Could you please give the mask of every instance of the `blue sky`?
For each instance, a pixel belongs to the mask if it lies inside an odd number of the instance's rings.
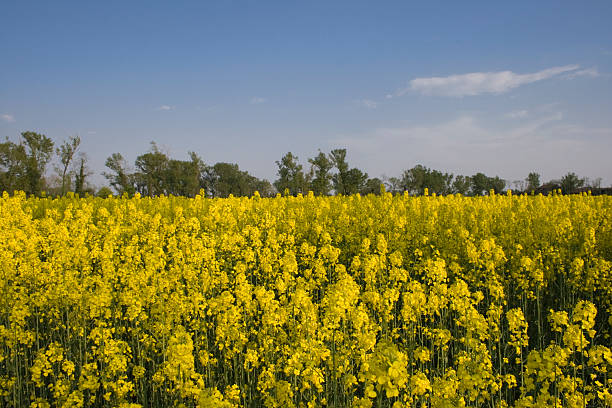
[[[481,171],[513,181],[537,170],[546,181],[572,171],[584,177],[602,177],[605,185],[612,184],[612,1],[575,2],[543,1],[484,2],[224,1],[179,2],[3,2],[0,15],[0,136],[16,140],[22,130],[40,131],[58,141],[79,133],[95,174],[103,172],[105,158],[119,151],[131,162],[154,141],[174,157],[187,159],[187,151],[197,151],[209,165],[219,161],[235,162],[258,177],[275,179],[275,161],[291,150],[304,164],[320,150],[346,146],[350,164],[362,168],[372,176],[393,176],[417,164],[466,175]],[[105,179],[96,174],[95,181],[101,185]]]

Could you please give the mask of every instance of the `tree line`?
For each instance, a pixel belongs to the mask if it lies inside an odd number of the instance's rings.
[[[251,196],[257,191],[262,196],[307,194],[310,190],[316,195],[378,194],[383,190],[395,193],[407,192],[413,195],[420,195],[426,191],[440,195],[459,194],[477,196],[492,192],[501,193],[512,183],[516,192],[543,193],[560,189],[565,193],[577,193],[588,187],[610,193],[609,189],[601,189],[601,179],[590,181],[570,172],[560,179],[541,183],[539,174],[531,171],[525,179],[509,183],[498,176],[488,176],[480,172],[470,176],[452,174],[429,168],[420,164],[402,172],[399,177],[371,177],[365,172],[348,164],[346,149],[338,148],[326,153],[319,151],[316,156],[308,159],[306,167],[300,163],[297,156],[289,152],[276,162],[278,178],[271,183],[265,179],[260,179],[239,168],[238,164],[221,162],[209,166],[196,152],[188,152],[189,160],[173,159],[152,141],[149,151],[137,156],[132,167],[121,153],[113,153],[105,162],[106,170],[102,173],[109,185],[96,189],[90,182],[92,173],[87,164],[87,155],[81,151],[81,139],[77,136],[70,137],[58,145],[45,135],[29,131],[23,133],[16,143],[7,138],[0,146],[0,191],[24,191],[29,195],[45,195],[59,196],[71,192],[79,194],[96,194],[104,197],[111,194],[153,196],[165,195],[194,196],[204,190],[207,197]],[[54,167],[49,175],[48,166]]]

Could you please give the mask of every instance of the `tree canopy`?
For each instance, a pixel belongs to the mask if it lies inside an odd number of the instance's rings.
[[[106,170],[102,173],[109,185],[99,189],[99,195],[105,197],[110,193],[131,195],[138,193],[144,196],[172,195],[192,197],[204,190],[207,197],[250,196],[257,190],[262,198],[279,194],[306,194],[310,191],[319,196],[324,195],[378,194],[382,191],[420,195],[427,191],[431,194],[457,194],[479,196],[492,192],[500,193],[510,184],[504,179],[479,172],[470,176],[452,173],[417,164],[405,170],[397,177],[370,178],[364,170],[349,165],[346,148],[336,148],[326,153],[320,150],[314,157],[308,158],[304,167],[295,153],[287,152],[277,162],[277,179],[272,182],[255,177],[235,163],[221,162],[207,164],[196,152],[189,152],[187,160],[173,158],[152,141],[149,150],[137,156],[131,165],[120,152],[112,153],[105,161]],[[92,173],[89,169],[87,155],[81,151],[81,138],[77,135],[69,137],[55,149],[53,141],[43,134],[28,131],[22,133],[16,143],[7,138],[0,145],[0,190],[10,192],[21,190],[30,195],[40,195],[44,192],[53,195],[63,195],[70,191],[80,194],[95,193],[89,182]],[[540,173],[531,171],[524,180],[516,180],[512,183],[518,192],[543,193],[560,190],[567,194],[585,191],[586,187],[601,190],[601,177],[590,181],[570,171],[560,179],[541,183]],[[49,163],[53,163],[55,178],[47,176],[46,172]]]

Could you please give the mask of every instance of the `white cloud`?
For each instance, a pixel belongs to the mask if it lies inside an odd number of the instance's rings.
[[[519,119],[514,122],[505,122],[500,126],[492,124],[483,117],[467,115],[436,124],[416,124],[375,129],[360,136],[342,136],[330,141],[330,147],[346,147],[355,165],[367,171],[371,176],[388,175],[397,176],[404,170],[420,164],[457,174],[472,175],[479,171],[511,180],[522,179],[531,171],[538,170],[544,179],[559,178],[571,170],[582,176],[603,177],[612,173],[612,163],[607,156],[612,149],[612,128],[597,128],[579,124],[566,124],[560,112],[551,112],[535,117],[530,113],[531,119]],[[606,179],[603,184],[612,183],[612,179]]]
[[[555,67],[539,71],[534,73],[520,74],[510,71],[488,72],[478,72],[440,77],[416,78],[410,81],[408,87],[396,91],[395,96],[401,96],[411,91],[426,95],[457,97],[470,96],[482,94],[500,94],[506,92],[523,85],[551,78],[561,74],[578,70],[579,65],[567,65],[565,66]]]
[[[267,100],[266,98],[258,97],[252,97],[250,101],[251,104],[262,104],[266,102],[267,102]]]
[[[355,102],[362,107],[369,109],[377,109],[380,103],[369,99],[362,99]]]
[[[515,111],[509,112],[504,115],[504,117],[512,119],[526,118],[524,117],[528,116],[528,111],[526,110],[519,110]]]
[[[563,77],[567,79],[572,79],[578,77],[589,77],[593,78],[601,76],[601,75],[597,69],[598,68],[589,68],[585,69],[579,70],[569,73]]]
[[[10,123],[11,122],[15,122],[15,119],[13,115],[9,114],[2,114],[1,116],[0,114],[0,118],[5,121]]]
[[[166,105],[162,105],[155,109],[158,111],[167,111],[174,110],[175,108],[174,106]]]

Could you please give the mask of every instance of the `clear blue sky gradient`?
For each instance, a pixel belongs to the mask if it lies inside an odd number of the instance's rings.
[[[16,2],[3,2],[0,9],[0,136],[16,140],[22,130],[40,131],[58,141],[79,133],[99,186],[105,158],[119,151],[131,162],[154,141],[176,158],[186,158],[188,151],[197,151],[207,163],[232,161],[259,177],[275,179],[275,162],[288,150],[298,155],[303,164],[319,150],[347,147],[349,163],[367,171],[371,176],[396,175],[418,163],[467,176],[479,170],[512,181],[538,170],[544,179],[557,178],[570,171],[612,184],[612,1],[575,2],[543,1],[490,2],[234,1],[154,2]],[[432,87],[435,80],[410,81],[440,77],[444,84]],[[484,73],[473,78],[460,75],[472,73]],[[540,73],[536,78],[517,76]],[[561,73],[544,71],[561,67]]]

